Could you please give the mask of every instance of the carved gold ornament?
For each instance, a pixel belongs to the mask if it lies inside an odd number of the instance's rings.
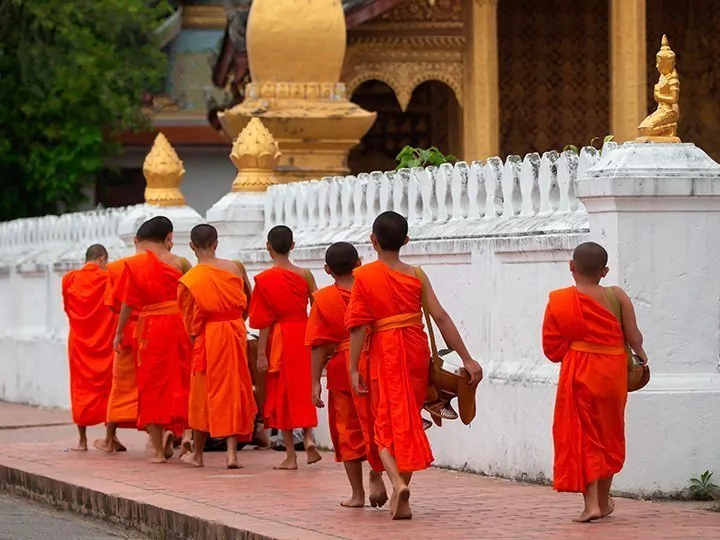
[[[163,133],[159,133],[156,138],[150,151],[146,157],[143,166],[143,172],[146,180],[145,199],[146,203],[161,206],[184,206],[186,203],[180,187],[185,171],[183,164],[175,151]]]
[[[229,157],[239,172],[233,182],[232,187],[232,192],[261,192],[277,182],[274,172],[281,154],[275,139],[259,118],[253,117],[241,132],[236,139]]]

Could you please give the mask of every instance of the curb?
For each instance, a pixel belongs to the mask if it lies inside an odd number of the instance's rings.
[[[220,523],[166,509],[153,505],[79,486],[0,464],[0,488],[10,493],[52,506],[61,510],[121,525],[159,540],[277,540],[276,538],[246,530],[237,529]]]

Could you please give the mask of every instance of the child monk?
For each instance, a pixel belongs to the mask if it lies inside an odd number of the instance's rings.
[[[123,339],[114,354],[112,376],[112,384],[108,402],[106,422],[106,439],[99,439],[94,442],[95,448],[108,453],[126,451],[125,447],[120,444],[116,436],[117,428],[137,428],[137,399],[136,358],[137,341],[134,336],[135,328],[139,314],[137,310],[133,310],[124,331]],[[121,299],[122,295],[119,289],[120,279],[125,265],[124,258],[107,264],[108,280],[105,296],[105,305],[115,313],[119,314],[122,304]]]
[[[113,332],[117,317],[103,304],[108,275],[106,268],[108,257],[106,247],[97,244],[89,247],[86,252],[84,265],[81,269],[69,271],[62,279],[62,293],[64,309],[69,319],[68,351],[73,422],[78,426],[79,441],[75,451],[88,451],[86,427],[100,424],[105,422],[108,399],[112,382]]]
[[[412,518],[409,485],[413,472],[425,469],[433,462],[433,456],[424,429],[420,412],[425,400],[428,383],[430,352],[422,321],[422,294],[425,289],[429,311],[447,344],[459,354],[472,383],[482,379],[482,368],[470,355],[452,320],[440,304],[426,276],[400,259],[400,250],[409,241],[407,220],[396,212],[386,211],[375,219],[370,240],[378,255],[378,261],[357,268],[346,318],[346,326],[350,331],[350,372],[353,389],[358,393],[369,393],[372,406],[372,431],[384,467],[393,485],[390,509],[393,519],[408,519]],[[370,329],[369,369],[359,373],[359,363],[366,333]]]
[[[291,263],[288,256],[294,247],[292,230],[285,226],[275,226],[268,233],[267,249],[273,261],[273,267],[257,275],[250,306],[250,327],[260,330],[257,359],[258,372],[267,372],[264,411],[265,427],[282,431],[287,457],[276,469],[297,470],[297,459],[293,438],[293,429],[303,428],[308,465],[321,460],[312,436],[312,428],[317,426],[317,415],[312,397],[312,382],[310,349],[304,345],[308,319],[307,308],[310,296],[317,288],[310,272]]]
[[[314,302],[311,309],[305,343],[312,348],[313,386],[313,399],[318,409],[325,406],[321,399],[321,377],[323,369],[327,364],[328,412],[330,432],[336,461],[343,463],[352,491],[351,497],[340,505],[347,507],[363,507],[365,503],[365,494],[362,475],[362,462],[367,459],[368,451],[359,412],[366,412],[369,405],[366,396],[354,395],[351,389],[348,369],[349,333],[345,327],[344,321],[354,279],[353,270],[360,265],[360,259],[354,246],[343,241],[330,246],[326,252],[325,261],[325,270],[336,282],[313,293]],[[381,473],[371,470],[369,482],[370,488],[370,502],[373,507],[383,506],[388,500]]]
[[[179,308],[177,298],[178,281],[189,263],[170,252],[173,230],[171,221],[163,216],[157,216],[142,224],[136,235],[138,254],[124,260],[125,265],[121,279],[122,305],[115,340],[116,350],[123,342],[125,329],[135,308],[139,313],[135,334],[137,341],[138,429],[147,429],[150,435],[154,453],[151,463],[164,463],[173,454],[173,435],[181,436],[187,426],[191,345]]]
[[[637,326],[633,304],[620,287],[604,288],[598,284],[607,274],[608,255],[603,247],[593,242],[582,243],[575,249],[570,267],[576,286],[551,292],[543,324],[543,347],[545,355],[553,362],[562,362],[556,398],[553,429],[554,447],[554,488],[562,492],[578,492],[583,494],[585,506],[582,512],[574,521],[588,522],[610,515],[614,509],[610,496],[612,479],[623,467],[625,456],[624,418],[627,395],[628,362],[626,342],[644,362],[648,360],[642,346],[643,338]],[[622,315],[622,326],[612,311],[611,296],[619,302]]]
[[[189,424],[193,431],[194,453],[184,461],[198,467],[203,467],[203,452],[207,435],[227,440],[227,469],[238,469],[237,442],[248,442],[252,439],[257,411],[247,359],[247,333],[244,322],[244,313],[248,303],[239,263],[215,257],[219,236],[214,226],[202,224],[192,228],[190,245],[200,263],[185,274],[180,280],[178,291],[179,302],[186,328],[193,343],[192,369],[189,404]]]

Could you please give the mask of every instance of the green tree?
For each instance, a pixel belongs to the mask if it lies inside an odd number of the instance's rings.
[[[83,189],[92,184],[103,167],[104,158],[120,150],[115,135],[124,130],[137,130],[149,127],[149,122],[141,110],[142,92],[160,90],[167,71],[167,57],[161,50],[155,30],[172,11],[167,1],[131,0],[0,0],[0,220],[51,213],[61,209],[71,209],[83,200]]]

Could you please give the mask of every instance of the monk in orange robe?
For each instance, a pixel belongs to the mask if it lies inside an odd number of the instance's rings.
[[[293,470],[298,468],[292,433],[294,429],[302,428],[304,432],[304,443],[308,465],[321,460],[312,436],[312,428],[317,426],[317,414],[312,397],[312,382],[310,349],[304,345],[308,318],[307,309],[310,296],[317,288],[311,273],[291,263],[288,256],[294,247],[292,231],[286,226],[275,226],[268,234],[267,249],[274,263],[273,267],[257,275],[249,312],[251,327],[260,330],[257,359],[258,371],[267,372],[264,411],[264,426],[282,431],[287,454],[285,460],[275,468]]]
[[[638,329],[632,302],[620,287],[602,288],[599,283],[607,274],[607,252],[598,244],[589,242],[577,246],[569,267],[577,286],[554,291],[550,294],[543,325],[543,347],[545,355],[553,362],[561,362],[561,367],[556,399],[553,428],[554,448],[554,488],[562,492],[578,492],[584,495],[584,511],[573,521],[588,522],[610,515],[615,508],[610,496],[612,477],[622,469],[625,457],[624,417],[627,394],[628,360],[626,342],[644,362],[648,361],[642,346],[643,337]],[[622,313],[622,326],[612,311],[610,293],[618,299]]]
[[[340,505],[346,507],[363,507],[365,503],[365,493],[362,475],[362,462],[366,460],[369,452],[379,458],[376,445],[372,444],[374,451],[366,445],[365,435],[361,415],[367,416],[369,405],[367,396],[354,394],[351,389],[348,367],[349,333],[345,327],[344,321],[354,279],[353,270],[360,265],[360,259],[354,246],[343,241],[330,246],[326,253],[325,271],[333,277],[335,284],[322,288],[313,294],[314,302],[311,309],[306,336],[306,344],[312,348],[313,386],[313,398],[317,408],[326,407],[321,398],[321,378],[323,369],[327,366],[328,410],[329,425],[336,461],[343,463],[352,489],[352,496]],[[389,500],[381,474],[371,469],[369,481],[371,507],[381,507]],[[365,354],[360,361],[368,361]]]
[[[125,337],[125,328],[131,318],[133,309],[140,311],[135,332],[137,343],[138,429],[148,429],[154,449],[152,463],[163,463],[173,455],[173,436],[181,436],[187,427],[190,372],[191,343],[183,322],[177,299],[178,281],[189,263],[170,252],[173,228],[170,219],[158,215],[144,223],[136,234],[136,246],[140,253],[126,259],[121,279],[122,305],[115,340],[116,349],[120,347]]]
[[[104,295],[107,284],[108,274],[106,268],[109,254],[103,245],[93,245],[88,248],[85,259],[85,264],[81,269],[68,272],[62,279],[62,293],[64,309],[69,319],[68,355],[69,361],[73,421],[78,427],[79,441],[75,451],[87,451],[87,439],[86,428],[105,422],[108,398],[111,389],[113,352],[112,339],[116,317],[104,304]]]
[[[137,428],[137,387],[135,358],[136,344],[134,337],[135,326],[139,315],[138,311],[134,309],[126,326],[122,342],[114,355],[112,385],[108,401],[106,424],[106,439],[99,439],[93,442],[96,449],[109,453],[127,450],[118,441],[116,435],[117,428]],[[125,265],[124,258],[107,264],[108,276],[108,282],[105,295],[105,305],[115,313],[120,314],[122,293],[119,289],[121,276]]]
[[[452,320],[440,304],[429,282],[423,283],[416,275],[416,269],[400,260],[400,250],[408,241],[408,224],[404,217],[389,210],[379,215],[374,222],[371,242],[378,255],[378,261],[357,268],[346,316],[346,326],[350,331],[350,374],[354,391],[361,394],[369,392],[372,408],[371,428],[384,468],[392,482],[391,513],[394,520],[412,518],[409,485],[413,472],[425,469],[434,461],[420,413],[425,400],[428,384],[430,352],[422,321],[422,290],[426,290],[429,311],[448,345],[458,353],[472,382],[482,379],[482,368],[470,356]],[[368,329],[370,330],[369,369],[360,374],[359,363]]]
[[[218,241],[217,229],[207,224],[195,226],[191,232],[191,247],[200,263],[182,277],[178,289],[178,297],[186,328],[194,344],[189,409],[189,424],[193,431],[194,453],[184,461],[199,467],[203,467],[203,451],[207,435],[227,439],[227,469],[238,469],[237,449],[238,441],[249,442],[253,435],[257,410],[247,358],[247,333],[244,320],[247,299],[239,263],[215,257]]]

